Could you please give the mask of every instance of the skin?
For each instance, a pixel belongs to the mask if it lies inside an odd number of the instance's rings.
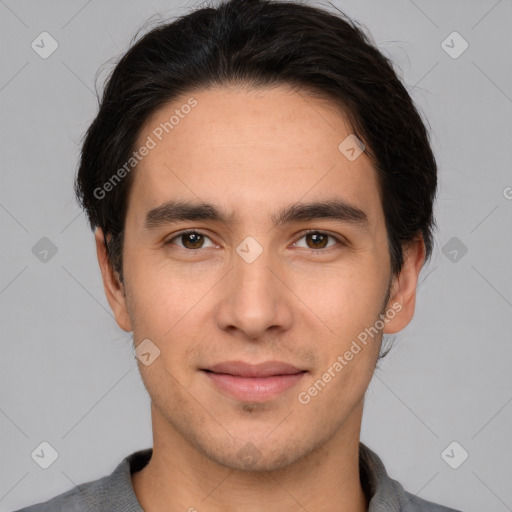
[[[109,264],[100,227],[96,232],[97,252],[107,298],[120,328],[133,334],[135,346],[148,337],[160,350],[160,356],[147,366],[138,361],[139,370],[152,401],[153,457],[145,468],[131,476],[135,492],[145,511],[292,511],[301,510],[362,512],[369,507],[359,480],[358,449],[364,398],[379,352],[382,334],[400,332],[413,318],[418,276],[426,254],[421,235],[406,247],[406,259],[400,275],[392,278],[384,217],[375,172],[366,153],[350,162],[337,147],[352,132],[344,115],[330,103],[281,86],[256,90],[225,87],[193,92],[198,104],[137,166],[128,202],[123,253],[123,285]],[[263,403],[242,403],[218,391],[200,369],[231,359],[255,363],[278,359],[308,371],[299,385]],[[270,215],[295,202],[319,201],[340,198],[367,212],[369,229],[332,219],[308,220],[274,227]],[[147,231],[143,222],[148,211],[172,199],[208,202],[237,215],[237,221],[229,226],[211,221],[183,221]],[[351,345],[353,340],[394,304],[401,304],[401,311],[307,404],[300,403],[296,396],[316,382]],[[156,112],[140,132],[139,144],[189,98],[184,96]],[[250,235],[264,250],[250,265],[236,253],[236,247]],[[192,228],[205,235],[202,245],[186,237],[174,238],[174,246],[162,244],[183,230]],[[248,442],[256,447],[258,456],[249,470],[239,452]],[[319,246],[303,230],[315,229],[336,237]]]

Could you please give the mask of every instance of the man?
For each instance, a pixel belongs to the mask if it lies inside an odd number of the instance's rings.
[[[414,496],[389,477],[379,457],[359,440],[365,393],[380,356],[383,334],[399,333],[413,318],[418,276],[432,249],[433,207],[437,181],[437,167],[422,120],[391,65],[349,19],[303,4],[262,0],[232,0],[214,8],[204,8],[150,31],[125,54],[108,81],[97,116],[86,134],[75,190],[93,228],[106,295],[120,329],[132,332],[140,373],[150,396],[154,446],[127,456],[110,476],[81,485],[45,503],[29,507],[25,511],[293,511],[454,511]]]

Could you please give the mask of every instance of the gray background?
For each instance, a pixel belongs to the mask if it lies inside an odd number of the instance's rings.
[[[139,27],[155,13],[172,17],[184,14],[199,2],[72,1],[55,2],[0,0],[1,61],[0,65],[1,151],[0,219],[2,228],[0,290],[2,338],[0,365],[0,512],[51,498],[77,484],[109,474],[126,454],[152,445],[149,404],[131,349],[131,337],[116,326],[105,298],[92,235],[75,201],[72,188],[82,134],[97,112],[94,78],[101,65],[123,53]],[[361,439],[381,456],[390,475],[418,496],[467,511],[512,511],[512,393],[510,363],[512,359],[512,274],[510,265],[512,249],[512,1],[376,1],[337,0],[332,3],[366,26],[380,49],[393,60],[412,97],[429,122],[440,173],[440,185],[436,211],[439,228],[432,262],[422,271],[415,318],[396,338],[395,346],[376,373],[368,391]],[[59,458],[45,471],[32,460],[31,453],[44,440],[58,451]],[[60,46],[48,59],[42,59],[30,46],[42,31],[48,31]],[[468,459],[455,470],[440,455],[453,440],[469,453]],[[456,30],[470,45],[459,58],[452,58],[441,45]],[[32,248],[45,236],[58,248],[44,257]],[[452,461],[460,460],[461,447],[450,453]],[[111,64],[99,73],[100,86]],[[460,49],[460,41],[448,44]]]

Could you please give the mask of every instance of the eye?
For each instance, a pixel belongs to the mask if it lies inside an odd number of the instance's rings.
[[[216,247],[216,243],[215,245],[208,236],[196,230],[188,230],[180,232],[164,242],[164,246],[173,245],[186,250],[195,250],[207,248],[204,244],[205,240],[209,240],[211,243],[210,247]],[[311,249],[315,252],[320,252],[317,250],[329,248],[336,245],[345,245],[345,243],[339,238],[324,232],[316,230],[310,230],[302,235],[302,236],[299,240],[305,239],[307,246],[300,246],[297,241],[292,245],[295,247],[304,247],[307,249]],[[328,245],[329,238],[335,241],[335,243]],[[180,241],[182,243],[175,243],[176,240]]]
[[[206,239],[211,241],[209,237],[205,235],[200,232],[193,230],[187,230],[189,231],[184,231],[178,234],[164,242],[164,245],[176,245],[181,248],[191,250],[204,248],[204,243],[205,239]],[[182,245],[174,243],[175,240],[182,240]],[[211,248],[215,246],[212,242]]]
[[[306,239],[306,248],[311,249],[324,249],[333,246],[327,246],[329,237],[334,240],[339,244],[344,245],[344,244],[340,239],[329,234],[321,231],[312,230],[305,233],[299,240]],[[297,246],[298,242],[294,242],[293,246]]]

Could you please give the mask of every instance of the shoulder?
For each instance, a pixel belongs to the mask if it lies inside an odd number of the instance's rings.
[[[403,491],[403,511],[406,512],[463,512],[459,510],[451,508],[429,501],[423,499],[406,491]]]
[[[108,477],[103,478],[76,486],[72,489],[57,496],[47,501],[36,504],[20,509],[14,512],[80,512],[84,511],[93,512],[101,511],[101,504],[106,490],[105,481]]]
[[[405,490],[401,483],[389,476],[383,462],[377,454],[366,445],[360,442],[360,470],[361,480],[366,488],[369,499],[369,512],[463,512],[421,498]]]
[[[98,479],[81,484],[44,502],[38,503],[13,512],[101,512],[107,510],[111,512],[131,511],[136,512],[143,512],[134,492],[131,480],[131,473],[142,469],[150,460],[152,453],[152,448],[134,452],[121,461],[111,474]]]

